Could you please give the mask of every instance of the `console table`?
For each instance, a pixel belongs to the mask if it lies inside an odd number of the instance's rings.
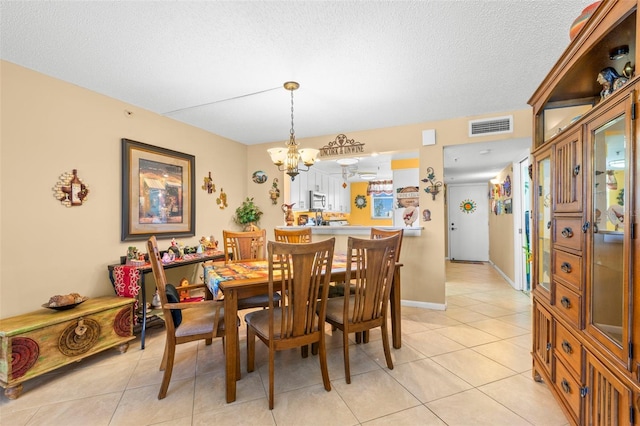
[[[109,277],[112,284],[117,295],[128,297],[137,297],[139,290],[142,301],[141,342],[141,349],[145,349],[145,338],[147,321],[145,279],[145,274],[152,272],[151,263],[146,263],[142,265],[128,265],[116,264],[108,265]],[[164,264],[164,269],[168,269],[201,263],[209,261],[222,261],[225,257],[223,252],[218,250],[208,250],[200,254],[187,254],[183,258],[179,258],[172,262]],[[123,293],[122,283],[116,283],[117,279],[116,275],[120,274],[118,278],[122,278],[121,274],[129,274],[128,275],[127,289],[132,291]]]
[[[17,399],[23,390],[22,382],[102,351],[117,346],[121,353],[127,352],[129,341],[134,340],[133,329],[133,307],[134,299],[110,296],[91,298],[72,309],[60,311],[44,308],[25,314],[0,320],[0,384],[5,390],[5,395],[10,399]]]

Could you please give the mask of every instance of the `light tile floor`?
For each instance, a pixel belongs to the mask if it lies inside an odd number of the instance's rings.
[[[267,400],[268,375],[265,346],[257,341],[256,370],[247,375],[245,329],[240,330],[243,376],[237,386],[237,402],[225,403],[222,344],[219,339],[208,347],[202,342],[179,346],[173,375],[166,399],[159,401],[157,395],[162,376],[159,367],[164,345],[164,329],[150,329],[145,350],[140,350],[139,340],[134,341],[125,355],[111,350],[25,383],[22,397],[12,401],[0,395],[0,424],[4,426],[23,425],[269,425],[542,425],[566,425],[568,421],[544,384],[534,382],[531,377],[531,306],[529,296],[513,290],[491,266],[447,262],[447,311],[403,307],[403,341],[401,350],[392,349],[394,370],[386,369],[379,332],[372,332],[369,344],[357,345],[352,342],[351,355],[352,384],[345,384],[340,332],[328,333],[328,359],[332,390],[327,393],[323,387],[317,357],[301,358],[298,350],[279,353],[276,359],[275,408],[270,412]]]

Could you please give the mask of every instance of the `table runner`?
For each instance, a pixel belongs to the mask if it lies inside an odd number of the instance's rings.
[[[253,261],[245,263],[235,263],[212,265],[206,265],[204,268],[204,280],[214,297],[214,299],[218,299],[219,284],[226,281],[252,279],[261,278],[268,280],[268,262],[264,260],[262,261]],[[334,254],[332,269],[337,269],[346,268],[346,255],[342,254]]]
[[[121,297],[128,297],[135,298],[134,311],[134,325],[138,323],[138,294],[140,290],[140,285],[141,273],[138,266],[128,265],[122,265],[113,267],[114,284],[114,288],[117,295]]]

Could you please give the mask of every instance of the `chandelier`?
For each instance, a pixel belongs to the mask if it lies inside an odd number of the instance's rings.
[[[272,148],[267,150],[273,163],[277,166],[279,171],[284,171],[290,176],[293,181],[300,171],[308,171],[310,167],[314,164],[319,153],[318,149],[298,149],[299,145],[295,140],[294,123],[294,102],[293,91],[299,89],[299,83],[292,81],[284,83],[283,87],[291,92],[291,123],[290,136],[285,148]],[[300,160],[306,167],[306,169],[299,166]]]

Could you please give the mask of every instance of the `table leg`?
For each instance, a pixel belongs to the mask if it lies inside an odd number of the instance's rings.
[[[237,292],[233,290],[225,292],[224,297],[225,333],[226,337],[225,360],[226,398],[227,403],[236,401],[236,382],[239,378],[236,373],[236,369],[237,361],[241,355],[238,352],[238,344],[239,340],[237,322]]]
[[[141,273],[140,284],[141,295],[142,301],[142,314],[141,337],[141,349],[144,350],[145,348],[145,336],[146,332],[147,314],[146,304],[145,275],[144,273]]]
[[[397,349],[401,348],[401,289],[400,266],[396,266],[394,273],[394,277],[390,297],[391,301],[392,335],[392,341],[393,347]]]

